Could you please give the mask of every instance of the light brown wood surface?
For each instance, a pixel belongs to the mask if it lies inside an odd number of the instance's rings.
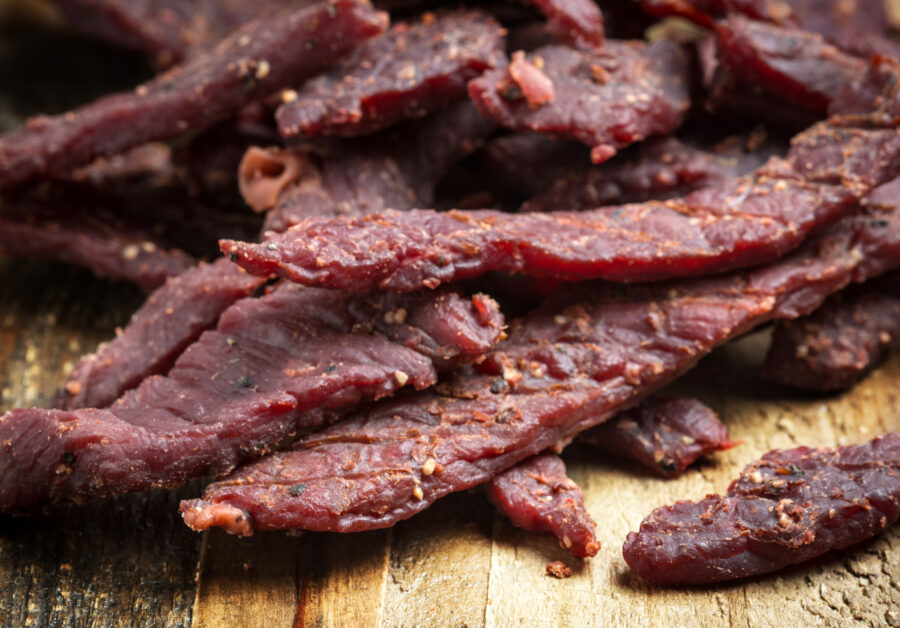
[[[768,339],[764,331],[714,353],[678,385],[678,391],[698,395],[718,411],[742,445],[669,482],[574,447],[565,456],[572,476],[583,488],[604,549],[587,562],[571,558],[552,538],[519,531],[497,516],[479,490],[451,496],[394,529],[354,535],[268,533],[241,540],[216,531],[198,536],[182,525],[176,510],[178,498],[200,494],[199,483],[172,494],[164,491],[54,510],[48,517],[0,518],[0,625],[49,625],[318,626],[793,626],[900,625],[900,526],[866,544],[766,578],[723,586],[667,590],[647,585],[630,572],[620,556],[623,539],[654,506],[723,490],[742,466],[773,447],[860,442],[890,430],[900,430],[900,355],[896,354],[850,392],[836,397],[799,396],[760,382],[756,372]],[[78,355],[112,333],[142,298],[130,287],[100,281],[83,272],[48,263],[0,260],[0,384],[3,408],[44,404]],[[573,568],[573,577],[559,581],[545,574],[545,564],[560,559]]]

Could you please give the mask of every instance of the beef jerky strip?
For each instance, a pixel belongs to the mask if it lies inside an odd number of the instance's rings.
[[[762,372],[764,379],[781,384],[809,390],[834,391],[849,388],[882,359],[900,334],[900,292],[895,285],[889,287],[877,285],[836,295],[810,316],[791,321],[782,322],[775,330]]]
[[[721,186],[701,189],[683,198],[575,212],[509,214],[490,210],[438,212],[431,211],[387,212],[361,218],[306,220],[281,235],[270,235],[264,245],[222,240],[222,251],[251,272],[263,274],[275,273],[297,282],[358,291],[374,289],[410,290],[499,270],[564,279],[600,278],[617,281],[655,280],[703,274],[768,262],[797,246],[808,233],[855,209],[858,200],[877,184],[896,176],[900,167],[900,138],[894,129],[847,128],[837,121],[821,124],[796,137],[785,161],[776,159],[752,173],[732,180]]]
[[[508,339],[498,345],[479,368],[481,374],[464,374],[440,384],[435,391],[386,402],[298,440],[290,450],[274,454],[206,488],[203,499],[182,502],[181,510],[187,524],[197,530],[219,525],[234,533],[247,534],[250,526],[258,530],[293,528],[348,532],[387,527],[416,514],[442,496],[483,483],[533,454],[563,445],[580,432],[605,421],[681,375],[715,347],[773,319],[795,317],[812,311],[828,296],[852,281],[862,281],[900,265],[900,211],[868,210],[840,221],[787,257],[763,268],[719,276],[646,286],[587,286],[549,300],[543,308],[510,327]]]
[[[731,580],[772,572],[789,565],[805,562],[832,549],[842,549],[876,535],[900,518],[900,435],[892,433],[861,445],[813,449],[808,447],[772,451],[744,469],[725,495],[711,495],[697,503],[684,501],[654,510],[642,523],[639,532],[629,534],[622,549],[625,560],[640,576],[660,585],[702,584]]]
[[[558,46],[543,47],[526,56],[515,56],[508,67],[489,71],[469,84],[469,94],[478,107],[505,127],[517,130],[532,130],[578,140],[592,147],[591,158],[595,164],[609,159],[619,149],[654,134],[668,134],[680,125],[690,103],[691,69],[687,54],[678,44],[665,40],[653,44],[607,41],[601,50],[589,53]]]
[[[850,53],[865,58],[875,54],[889,56],[900,59],[900,45],[892,37],[886,14],[884,0],[855,0],[851,2],[835,2],[831,0],[792,0],[788,2],[774,2],[767,0],[640,0],[642,8],[653,15],[664,16],[679,16],[706,27],[713,27],[716,19],[735,14],[742,14],[752,19],[800,29],[822,35],[833,44]]]
[[[643,402],[639,407],[620,413],[610,420],[580,435],[580,439],[609,454],[634,460],[662,477],[673,478],[680,475],[701,456],[736,446],[736,442],[730,440],[728,429],[718,418],[715,412],[697,399],[677,398],[652,398]]]
[[[600,549],[600,545],[595,536],[596,525],[584,505],[584,497],[580,488],[567,476],[565,464],[557,454],[544,453],[525,460],[497,476],[486,485],[487,496],[501,514],[509,518],[514,525],[525,530],[553,534],[565,548],[575,556],[584,557],[595,556]]]
[[[366,39],[383,31],[387,19],[361,0],[330,0],[315,6],[260,19],[235,32],[212,50],[155,78],[132,92],[108,96],[67,114],[31,119],[24,128],[0,136],[0,186],[7,186],[44,175],[64,174],[98,156],[118,153],[145,142],[176,137],[188,131],[204,128],[234,113],[244,106],[290,84],[296,84],[322,71],[338,58]]]
[[[384,295],[355,299],[344,294],[282,283],[265,297],[239,300],[223,314],[215,331],[207,331],[181,355],[167,376],[150,377],[107,409],[66,410],[14,409],[0,418],[0,511],[26,509],[48,501],[75,500],[141,490],[154,486],[173,486],[203,474],[227,473],[238,462],[258,456],[299,429],[320,424],[326,411],[389,395],[404,386],[423,388],[436,382],[436,368],[446,368],[482,355],[500,336],[502,319],[494,303],[479,294],[470,301],[450,292]]]
[[[525,0],[527,4],[531,4],[546,17],[549,30],[557,37],[564,42],[573,44],[578,47],[587,50],[598,48],[604,43],[604,29],[603,16],[597,4],[592,0]]]
[[[192,268],[173,278],[155,291],[132,317],[128,325],[112,340],[99,346],[96,352],[81,359],[54,401],[54,407],[66,409],[107,407],[126,391],[135,387],[147,377],[167,372],[181,353],[207,329],[214,326],[222,312],[237,301],[250,295],[264,283],[265,279],[243,273],[223,258],[213,263]]]
[[[301,148],[256,154],[274,167],[275,176],[256,178],[246,160],[239,173],[248,203],[254,205],[255,198],[250,198],[250,187],[277,180],[277,186],[269,191],[256,206],[276,205],[266,216],[265,229],[280,232],[304,219],[312,217],[363,216],[390,208],[400,210],[434,205],[434,185],[454,163],[475,150],[496,126],[467,102],[461,102],[422,120],[410,122],[363,139],[343,142],[327,150],[323,158]],[[284,178],[291,162],[297,164],[298,177]]]
[[[192,257],[177,249],[169,249],[159,245],[152,233],[138,225],[106,215],[105,207],[92,205],[92,200],[76,195],[66,197],[63,205],[57,199],[45,199],[39,194],[30,194],[23,198],[0,200],[0,251],[12,256],[47,258],[89,268],[100,277],[133,282],[146,291],[152,291],[164,283],[167,278],[177,275],[193,265]]]
[[[257,0],[251,4],[241,0],[143,0],[139,2],[131,0],[53,0],[71,26],[90,36],[146,54],[157,67],[167,67],[214,45],[240,26],[257,18],[271,15],[287,6],[304,6],[312,3],[305,0]]]
[[[547,212],[561,209],[572,210],[585,210],[598,207],[678,197],[700,188],[721,185],[732,177],[731,169],[713,153],[690,146],[674,138],[653,138],[637,146],[627,155],[623,154],[620,159],[592,167],[582,167],[554,181],[551,188],[520,206],[521,212]]]
[[[866,61],[847,54],[828,44],[820,35],[758,22],[737,15],[716,25],[718,58],[724,68],[740,78],[740,84],[748,83],[774,95],[780,100],[810,110],[821,117],[827,112],[830,101],[842,88],[865,73]]]
[[[415,22],[395,24],[388,32],[365,43],[326,73],[308,82],[296,91],[287,91],[283,95],[284,102],[276,113],[280,133],[286,138],[328,135],[354,136],[373,132],[407,119],[422,117],[466,97],[466,83],[486,70],[504,62],[503,28],[485,14],[473,11],[458,11],[435,15],[428,12]]]

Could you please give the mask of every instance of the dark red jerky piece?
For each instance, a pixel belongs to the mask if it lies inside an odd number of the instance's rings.
[[[264,297],[239,300],[221,316],[216,331],[207,331],[182,354],[167,376],[149,377],[106,410],[87,409],[70,411],[31,409],[13,410],[0,417],[0,511],[27,509],[48,501],[79,500],[159,486],[173,486],[203,474],[225,474],[239,462],[260,456],[288,435],[323,422],[326,413],[391,394],[404,386],[422,388],[436,382],[436,367],[451,366],[476,350],[479,356],[500,337],[503,319],[490,299],[478,296],[470,302],[448,291],[376,296],[359,301],[342,293],[305,288],[285,283]]]
[[[237,28],[255,19],[273,14],[289,6],[300,7],[313,3],[306,0],[257,0],[251,4],[240,0],[59,0],[54,0],[69,24],[83,33],[111,43],[142,52],[158,67],[167,67],[216,44]]]
[[[830,101],[841,89],[866,72],[866,64],[863,60],[849,55],[830,45],[819,35],[795,29],[781,27],[751,20],[740,16],[734,16],[716,25],[719,61],[743,82],[749,81],[787,102],[813,111],[822,116],[827,112]]]
[[[557,454],[545,453],[527,459],[497,476],[485,485],[487,496],[501,514],[509,518],[514,525],[528,531],[553,534],[564,548],[579,557],[595,556],[600,549],[600,545],[595,536],[596,525],[584,505],[584,497],[580,488],[567,476],[565,464]]]
[[[525,0],[527,4],[531,4],[546,17],[548,29],[562,41],[587,50],[598,48],[604,43],[604,26],[602,13],[594,0]]]
[[[347,141],[331,147],[321,156],[302,149],[293,149],[305,166],[298,181],[280,194],[273,209],[266,214],[265,230],[282,232],[294,224],[311,217],[363,216],[391,208],[399,210],[432,206],[434,202],[434,186],[453,164],[478,148],[496,126],[483,116],[468,102],[461,102],[422,120],[410,122],[363,139]]]
[[[841,49],[864,58],[874,54],[885,55],[900,59],[900,45],[892,37],[891,29],[885,14],[885,3],[881,0],[855,0],[851,2],[835,2],[831,0],[792,0],[788,2],[775,2],[767,0],[641,0],[641,6],[651,14],[662,16],[680,16],[704,26],[712,27],[716,18],[734,14],[742,14],[753,19],[796,28],[823,35],[826,39]]]
[[[147,377],[166,373],[182,352],[206,330],[214,326],[222,313],[235,302],[250,295],[264,283],[266,279],[248,275],[223,258],[213,263],[193,268],[170,280],[155,291],[132,317],[129,323],[114,339],[99,346],[96,352],[81,359],[54,401],[54,407],[66,409],[107,407],[125,392],[137,386]]]
[[[809,316],[778,324],[761,374],[769,381],[807,390],[832,391],[848,388],[877,365],[900,335],[900,295],[894,285],[889,287],[877,285],[836,295],[830,299],[818,310]]]
[[[675,138],[649,139],[618,159],[593,167],[582,167],[556,180],[546,192],[524,203],[519,210],[523,212],[545,212],[557,210],[583,210],[608,205],[616,205],[678,197],[700,188],[722,184],[733,176],[726,159],[717,159],[717,155],[687,145]]]
[[[63,204],[59,198],[49,199],[33,194],[23,198],[0,200],[0,250],[11,256],[47,258],[89,268],[100,277],[133,282],[146,291],[151,291],[163,284],[167,278],[177,275],[193,265],[192,257],[177,249],[167,249],[157,243],[152,233],[143,227],[118,218],[109,206],[93,205],[91,200],[75,195],[66,197]],[[71,193],[85,190],[69,187]]]
[[[711,349],[768,321],[807,314],[850,281],[863,281],[900,265],[900,217],[893,210],[844,218],[785,259],[751,271],[651,286],[585,286],[566,299],[563,294],[551,299],[541,310],[510,326],[508,339],[500,343],[479,367],[480,374],[460,374],[431,391],[379,404],[296,442],[291,449],[242,468],[228,478],[207,487],[202,500],[183,501],[181,509],[187,523],[198,530],[217,524],[211,513],[249,514],[257,530],[295,528],[346,532],[388,527],[417,513],[442,496],[483,483],[526,458],[569,441],[579,432],[601,423],[684,373]],[[423,474],[422,465],[431,458],[435,461],[431,475]]]
[[[155,78],[132,92],[108,96],[67,114],[31,119],[25,128],[0,136],[0,186],[7,186],[41,176],[63,174],[101,155],[114,154],[152,140],[168,139],[209,126],[272,92],[321,72],[344,53],[386,28],[386,17],[359,0],[331,0],[306,9],[282,12],[272,17],[258,20],[235,32],[212,50]]]
[[[577,142],[557,139],[545,134],[532,132],[524,132],[500,136],[489,141],[478,156],[478,165],[486,171],[492,185],[505,191],[519,196],[530,197],[546,191],[558,180],[574,170],[583,171],[589,162],[589,149]]]
[[[697,503],[686,501],[656,509],[642,522],[639,533],[630,533],[623,548],[624,559],[639,575],[655,583],[669,586],[727,581],[772,572],[789,565],[805,562],[830,550],[845,548],[874,536],[900,518],[900,435],[892,433],[861,445],[814,449],[807,447],[772,451],[744,469],[725,496],[713,495]]]
[[[859,119],[834,118],[794,137],[786,160],[774,159],[753,173],[720,186],[701,189],[681,199],[601,208],[589,211],[513,215],[489,210],[439,213],[429,211],[389,212],[356,219],[310,219],[261,245],[222,240],[222,250],[252,273],[275,273],[301,283],[359,291],[374,289],[408,290],[500,270],[565,279],[600,278],[617,281],[658,280],[720,271],[772,261],[798,245],[807,234],[850,212],[870,189],[900,174],[900,138],[894,128],[853,128]]]
[[[851,2],[835,2],[831,0],[791,0],[790,5],[793,19],[805,30],[821,34],[832,43],[846,51],[864,58],[877,54],[900,59],[900,45],[894,37],[895,30],[889,23],[886,13],[886,3],[882,0],[855,0]]]
[[[558,46],[543,47],[529,54],[527,59],[552,82],[555,92],[553,101],[535,109],[523,96],[523,89],[509,74],[507,68],[489,71],[469,83],[469,95],[481,111],[505,127],[515,130],[532,130],[578,140],[592,147],[592,159],[596,164],[608,159],[619,149],[654,134],[667,134],[679,126],[690,104],[689,96],[691,72],[687,53],[675,43],[666,40],[653,44],[607,41],[601,50],[589,53]]]
[[[422,117],[466,97],[466,85],[469,80],[504,61],[503,29],[485,14],[473,11],[461,11],[435,15],[428,12],[416,22],[395,24],[388,32],[367,42],[325,74],[310,81],[290,95],[291,100],[281,105],[276,114],[280,133],[285,137],[330,135],[353,136],[371,133],[407,119]]]
[[[634,460],[661,477],[672,478],[680,475],[700,457],[721,450],[728,449],[738,444],[730,440],[728,429],[718,418],[715,412],[698,400],[689,398],[652,398],[645,401],[637,408],[620,413],[610,420],[580,435],[580,439],[612,455]]]

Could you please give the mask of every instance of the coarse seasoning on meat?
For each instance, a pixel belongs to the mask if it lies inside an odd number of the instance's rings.
[[[847,54],[829,44],[819,35],[800,30],[781,27],[752,20],[739,16],[733,16],[716,25],[718,60],[725,68],[739,78],[743,88],[759,88],[776,96],[779,100],[810,110],[820,116],[824,116],[833,97],[844,87],[865,73],[867,64],[864,60]]]
[[[579,48],[588,50],[599,48],[604,42],[604,27],[603,16],[595,0],[525,0],[526,3],[531,4],[546,17],[548,29],[563,42],[572,44]]]
[[[384,213],[358,218],[305,220],[281,235],[270,234],[263,245],[222,240],[222,251],[252,273],[281,275],[300,283],[358,291],[374,289],[411,290],[499,270],[571,280],[598,278],[616,281],[656,280],[704,274],[772,261],[798,245],[811,232],[854,210],[858,201],[876,185],[900,173],[900,137],[893,128],[853,128],[838,119],[816,126],[795,137],[786,159],[775,159],[753,172],[719,186],[700,189],[681,199],[599,208],[590,211],[510,214],[491,210],[438,212],[423,210]]]
[[[696,399],[675,397],[677,398],[649,398],[638,407],[618,414],[608,421],[579,435],[581,442],[586,442],[613,456],[633,460],[660,476],[670,478],[678,477],[700,457],[714,452],[731,448],[738,444],[730,439],[728,429],[719,419],[714,411]]]
[[[221,316],[216,331],[207,331],[183,353],[166,376],[149,377],[107,409],[59,410],[17,409],[0,416],[0,511],[29,509],[49,501],[84,499],[141,490],[156,486],[176,486],[195,476],[225,474],[238,463],[264,454],[269,448],[298,430],[321,424],[327,412],[389,395],[406,386],[419,389],[435,383],[438,370],[483,356],[501,334],[502,318],[492,300],[478,294],[470,300],[449,292],[430,292],[405,295],[378,295],[357,300],[345,294],[282,283],[265,297],[239,300]]]
[[[621,148],[655,134],[667,134],[679,126],[690,105],[691,67],[687,53],[676,43],[666,40],[654,43],[607,41],[599,51],[586,52],[560,46],[546,46],[515,60],[507,67],[489,71],[469,83],[469,94],[481,111],[505,127],[515,130],[531,130],[575,139],[592,147],[591,158],[594,163],[599,163],[613,156]]]
[[[102,155],[115,154],[149,141],[174,138],[187,132],[204,128],[235,113],[244,106],[287,86],[317,74],[361,42],[384,31],[388,19],[362,0],[330,0],[306,9],[284,11],[272,17],[260,19],[238,30],[213,49],[127,93],[111,95],[63,115],[31,119],[25,127],[0,136],[0,188],[38,177],[65,173]]]
[[[184,350],[199,338],[204,331],[215,326],[221,314],[236,301],[249,296],[264,284],[267,279],[249,275],[226,260],[220,259],[211,264],[204,264],[191,268],[171,279],[152,293],[147,300],[132,316],[128,324],[111,341],[101,344],[95,353],[83,356],[54,400],[54,407],[66,409],[107,407],[127,391],[137,386],[149,376],[165,374]]]
[[[289,6],[300,7],[312,4],[314,0],[256,0],[252,3],[240,0],[52,0],[61,10],[68,23],[85,34],[146,54],[157,67],[167,67],[214,45],[240,26],[257,18],[271,15]]]
[[[332,426],[299,439],[288,451],[278,452],[207,487],[203,499],[183,502],[181,508],[187,524],[198,530],[222,523],[233,532],[293,528],[347,532],[388,527],[417,513],[442,496],[483,483],[531,455],[565,444],[578,433],[601,423],[670,382],[715,347],[773,319],[797,317],[816,309],[826,297],[853,281],[862,281],[900,266],[900,215],[892,210],[871,209],[839,221],[787,257],[768,266],[744,272],[649,286],[588,285],[548,300],[544,307],[509,327],[509,337],[488,354],[476,373],[460,374],[429,391],[371,406]],[[231,524],[238,519],[245,522],[239,530]]]
[[[835,295],[813,314],[791,321],[784,321],[776,327],[762,372],[763,377],[770,381],[807,390],[833,391],[848,388],[877,365],[900,335],[900,291],[896,279],[890,286],[880,283]]]
[[[269,151],[255,154],[256,166],[246,157],[239,172],[245,198],[253,207],[275,206],[266,213],[265,229],[281,233],[290,226],[311,217],[363,216],[388,209],[403,210],[434,205],[434,185],[453,164],[478,148],[496,126],[479,113],[471,103],[463,101],[421,120],[410,122],[368,137],[342,142],[327,148],[323,154],[301,148]],[[261,195],[260,185],[266,188]]]
[[[595,536],[596,524],[587,511],[581,489],[567,476],[565,464],[557,454],[544,453],[525,460],[508,470],[498,475],[485,485],[487,496],[501,514],[507,517],[517,527],[530,531],[553,534],[559,541],[560,545],[578,557],[595,556],[601,547]]]
[[[861,445],[814,449],[807,447],[772,451],[744,469],[724,496],[714,494],[697,503],[685,501],[656,509],[641,524],[639,532],[630,533],[623,548],[624,560],[641,576],[660,585],[702,584],[737,579],[771,572],[789,565],[805,562],[832,549],[842,549],[874,536],[900,518],[900,435],[892,433]]]
[[[282,95],[284,102],[276,113],[280,133],[286,138],[328,135],[354,136],[373,132],[407,119],[422,117],[466,97],[466,83],[486,70],[505,63],[503,28],[486,14],[474,11],[459,11],[437,14],[427,13],[414,22],[394,24],[388,32],[365,43],[326,73]]]

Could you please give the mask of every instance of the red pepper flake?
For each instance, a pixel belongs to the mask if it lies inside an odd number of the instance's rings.
[[[512,60],[508,68],[508,73],[513,82],[518,86],[531,109],[537,109],[555,100],[555,90],[552,80],[536,65],[527,59],[523,51],[518,51],[512,54]]]

